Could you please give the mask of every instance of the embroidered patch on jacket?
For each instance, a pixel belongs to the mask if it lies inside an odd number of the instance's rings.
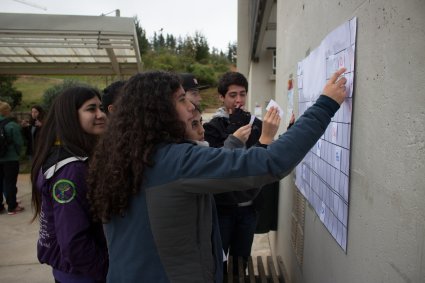
[[[76,192],[75,185],[72,181],[65,179],[60,179],[54,184],[53,189],[53,197],[55,201],[62,204],[71,202],[75,197],[76,196]]]

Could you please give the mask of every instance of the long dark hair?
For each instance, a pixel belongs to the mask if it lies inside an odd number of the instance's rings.
[[[31,171],[32,191],[32,203],[34,210],[34,216],[32,221],[36,219],[41,210],[41,201],[40,192],[37,186],[37,179],[40,171],[55,143],[58,141],[63,148],[75,156],[90,156],[99,137],[86,133],[82,128],[79,121],[78,109],[88,100],[97,96],[100,100],[100,95],[98,91],[94,89],[86,87],[74,87],[66,90],[56,98],[45,119],[38,138],[40,142],[37,145]]]
[[[42,121],[44,120],[44,117],[45,113],[43,108],[39,105],[34,105],[30,108],[32,109],[36,109],[39,113],[38,118],[37,116],[37,120]],[[31,115],[31,119],[30,124],[33,125],[35,124],[36,119],[34,119]]]
[[[183,139],[185,131],[185,124],[179,120],[174,101],[174,94],[180,87],[179,79],[176,75],[164,72],[148,72],[135,75],[128,80],[112,114],[106,133],[102,136],[95,150],[89,166],[88,184],[90,188],[88,192],[88,198],[91,204],[92,213],[97,220],[108,222],[113,215],[124,215],[128,207],[131,197],[140,191],[146,167],[153,166],[153,155],[158,144],[165,142],[178,142]]]

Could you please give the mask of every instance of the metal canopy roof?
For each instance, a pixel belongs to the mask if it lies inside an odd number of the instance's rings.
[[[142,66],[135,27],[133,18],[96,16],[52,15],[26,14],[0,13],[0,74],[18,75],[51,74],[70,75],[131,75],[142,70]]]

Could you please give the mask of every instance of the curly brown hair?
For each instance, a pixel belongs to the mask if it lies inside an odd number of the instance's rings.
[[[114,111],[111,115],[107,131],[101,138],[96,148],[90,164],[88,180],[89,188],[88,196],[94,218],[106,223],[115,215],[124,215],[128,207],[132,196],[140,191],[146,167],[154,166],[153,157],[156,147],[161,143],[179,142],[183,140],[185,129],[185,124],[179,120],[177,112],[175,108],[174,95],[180,87],[179,79],[176,75],[165,72],[147,72],[137,74],[130,78],[124,87],[122,94],[114,106],[116,106]]]

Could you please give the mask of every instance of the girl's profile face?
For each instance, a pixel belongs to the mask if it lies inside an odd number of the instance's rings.
[[[97,96],[96,96],[84,102],[84,103],[78,110],[79,121],[82,128],[86,133],[93,135],[100,135],[105,131],[106,127],[106,115],[101,109],[101,102]]]
[[[186,132],[186,138],[190,140],[197,141],[204,141],[204,135],[205,131],[202,124],[202,117],[200,113],[196,110],[194,110],[193,113],[193,119],[191,123],[187,123]]]
[[[186,125],[192,121],[193,117],[193,111],[195,108],[193,104],[186,97],[185,90],[181,87],[174,93],[175,107],[179,117],[180,121],[184,122]]]

